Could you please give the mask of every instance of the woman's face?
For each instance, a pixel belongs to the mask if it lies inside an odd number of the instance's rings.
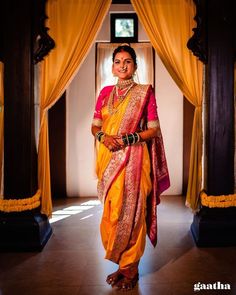
[[[113,64],[112,69],[113,74],[119,78],[121,80],[126,80],[131,78],[134,73],[136,69],[136,65],[135,65],[133,60],[131,56],[128,52],[124,51],[120,52],[118,52],[115,56]]]

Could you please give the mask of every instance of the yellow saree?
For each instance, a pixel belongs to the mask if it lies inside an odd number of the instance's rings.
[[[104,201],[104,209],[101,224],[101,235],[103,244],[106,251],[106,258],[118,264],[121,270],[129,269],[131,265],[138,263],[144,251],[145,246],[146,228],[145,216],[146,208],[146,197],[151,191],[150,164],[149,155],[146,143],[139,143],[137,145],[123,149],[114,153],[110,152],[104,145],[100,145],[97,161],[97,168],[99,195]],[[134,89],[116,108],[114,113],[110,116],[107,106],[103,108],[103,131],[107,134],[120,134],[121,126],[126,125],[123,118],[128,116],[127,110],[133,108],[137,102],[133,101],[133,107],[131,103],[134,98]],[[109,184],[109,188],[102,187],[105,183],[105,186]]]
[[[164,168],[161,173],[152,172],[153,164],[156,165],[158,161],[153,161],[153,156],[156,156],[156,149],[150,148],[146,142],[141,142],[131,146],[128,146],[115,152],[111,152],[104,145],[100,144],[98,149],[96,170],[98,178],[98,197],[104,204],[104,209],[100,227],[102,240],[106,253],[106,258],[118,264],[121,271],[127,276],[132,276],[132,272],[137,272],[137,266],[140,259],[143,254],[145,246],[145,240],[148,224],[149,232],[152,227],[152,234],[148,233],[153,243],[156,244],[156,219],[155,208],[158,203],[158,193],[153,193],[153,186],[156,191],[162,192],[161,188],[157,188],[157,184],[151,185],[156,176],[165,176],[167,187],[169,182],[167,167],[163,165]],[[102,111],[102,131],[110,135],[120,135],[137,131],[141,121],[144,121],[145,106],[147,102],[151,87],[150,85],[135,85],[125,99],[111,111],[108,104],[103,106]],[[150,196],[151,206],[149,206],[152,218],[146,224],[146,204],[150,204],[146,199]],[[164,156],[160,162],[166,164]]]

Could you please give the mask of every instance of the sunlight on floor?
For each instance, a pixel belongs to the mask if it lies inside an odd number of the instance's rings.
[[[48,221],[51,223],[53,223],[71,216],[72,215],[78,214],[90,209],[94,207],[95,206],[99,205],[102,203],[98,200],[89,200],[89,201],[79,204],[81,205],[75,206],[71,206],[58,210],[57,210],[52,213],[52,218]],[[81,220],[89,218],[93,216],[93,214],[88,214],[90,215],[85,216],[80,219]]]

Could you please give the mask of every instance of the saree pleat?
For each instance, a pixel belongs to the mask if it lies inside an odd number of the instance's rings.
[[[152,186],[150,176],[150,166],[148,150],[146,144],[144,147],[140,146],[140,151],[142,154],[142,162],[138,164],[141,166],[141,178],[138,192],[133,190],[135,186],[132,185],[132,181],[138,181],[138,172],[129,167],[123,168],[121,172],[114,182],[108,193],[104,206],[104,210],[101,225],[101,233],[103,244],[106,250],[106,254],[105,258],[110,260],[118,264],[121,270],[130,270],[130,266],[138,263],[145,249],[146,235],[146,199],[151,190]],[[137,151],[134,151],[131,156],[137,158]],[[130,184],[128,189],[124,184],[129,182]],[[131,223],[133,227],[129,227]],[[130,172],[126,171],[130,169]]]

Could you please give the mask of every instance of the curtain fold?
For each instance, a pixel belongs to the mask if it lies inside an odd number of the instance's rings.
[[[193,33],[192,30],[196,25],[194,20],[195,12],[195,5],[192,0],[141,0],[130,0],[139,18],[147,33],[154,48],[172,77],[184,95],[195,107],[191,146],[190,165],[188,186],[186,200],[186,205],[192,208],[195,212],[198,208],[200,200],[200,196],[202,173],[202,91],[203,65],[190,51],[186,46],[187,42]]]
[[[39,187],[41,190],[41,212],[50,216],[52,209],[50,175],[49,142],[48,131],[48,111],[56,102],[60,97],[78,70],[90,48],[99,30],[104,18],[107,13],[112,0],[71,0],[67,1],[61,0],[49,0],[47,3],[47,14],[48,18],[47,25],[50,28],[49,33],[56,43],[56,48],[52,50],[42,63],[41,68],[41,87],[40,110],[40,124],[38,154],[38,175]]]
[[[4,65],[1,61],[0,64],[0,199],[4,198],[3,197],[3,162],[4,140],[4,88],[3,83],[4,69]]]

